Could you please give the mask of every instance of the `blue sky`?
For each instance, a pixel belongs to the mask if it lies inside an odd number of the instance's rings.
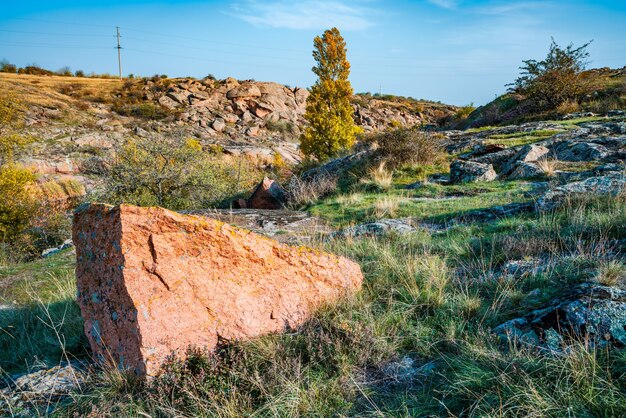
[[[534,1],[430,0],[418,1],[384,0],[310,0],[156,1],[140,0],[46,1],[5,2],[0,11],[0,56],[20,66],[34,63],[53,70],[68,65],[74,70],[116,73],[115,26],[121,26],[124,73],[203,77],[210,73],[219,78],[232,77],[285,83],[294,86],[309,86],[316,80],[310,69],[314,63],[311,54],[313,38],[327,28],[337,25],[346,39],[352,68],[351,80],[356,92],[379,91],[458,104],[483,104],[505,91],[504,85],[514,80],[523,59],[545,57],[552,35],[559,44],[581,44],[593,39],[590,49],[592,67],[621,67],[626,65],[626,1]]]

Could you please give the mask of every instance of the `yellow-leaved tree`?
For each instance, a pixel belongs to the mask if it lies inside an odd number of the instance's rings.
[[[350,71],[350,66],[346,56],[346,44],[337,27],[324,31],[323,36],[314,38],[314,47],[313,56],[317,64],[312,70],[319,78],[309,90],[310,94],[307,100],[305,118],[309,124],[300,138],[302,152],[308,158],[312,158],[323,161],[334,156],[340,151],[353,145],[356,135],[362,130],[354,124],[353,111],[350,100],[354,92],[348,79]]]

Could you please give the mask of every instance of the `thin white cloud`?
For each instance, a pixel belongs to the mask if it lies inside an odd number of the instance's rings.
[[[430,3],[443,8],[448,9],[453,9],[457,8],[458,4],[458,0],[426,0]]]
[[[541,2],[533,1],[523,1],[521,2],[496,2],[476,8],[475,11],[481,14],[496,16],[511,16],[519,13],[530,12],[544,11],[552,7],[552,3],[548,1]]]
[[[348,2],[336,0],[306,0],[297,2],[280,0],[268,1],[249,0],[234,5],[232,15],[254,25],[268,27],[307,30],[312,29],[323,29],[334,26],[342,30],[363,30],[374,26],[374,21],[370,18],[376,15],[370,8],[363,5],[367,1],[356,1]]]

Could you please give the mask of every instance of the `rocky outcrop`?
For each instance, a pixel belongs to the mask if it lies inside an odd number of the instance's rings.
[[[492,165],[471,161],[455,160],[450,166],[450,181],[453,183],[461,183],[485,181],[492,181],[496,179],[497,175]]]
[[[240,81],[230,78],[220,81],[208,78],[202,80],[186,79],[148,81],[141,87],[145,99],[153,101],[166,108],[180,112],[179,120],[184,123],[195,125],[213,136],[247,137],[266,136],[276,133],[285,134],[297,138],[305,122],[303,117],[309,93],[307,89],[297,87],[293,88],[276,83],[247,80]],[[401,101],[388,101],[362,95],[354,97],[354,121],[367,132],[378,131],[397,126],[412,126],[423,123],[431,123],[454,113],[455,107],[432,103],[418,103],[407,100]]]
[[[102,362],[110,361],[121,368],[132,370],[139,374],[155,374],[168,356],[182,356],[189,346],[213,348],[221,341],[244,339],[297,327],[321,304],[331,302],[361,287],[363,277],[358,265],[344,258],[301,247],[292,247],[209,218],[182,215],[159,208],[142,208],[125,205],[115,207],[99,204],[81,206],[74,214],[73,240],[76,245],[78,300],[85,323],[85,330],[96,359]]]
[[[538,210],[545,211],[554,209],[565,203],[569,197],[574,196],[582,197],[596,195],[617,195],[626,191],[626,174],[617,172],[613,172],[602,176],[592,177],[582,181],[578,181],[566,184],[566,185],[554,188],[548,191],[537,201],[536,206]]]
[[[577,287],[567,295],[553,300],[543,307],[533,311],[523,317],[513,319],[496,327],[493,332],[501,337],[514,340],[532,347],[557,352],[562,351],[573,340],[582,341],[587,340],[594,344],[602,345],[612,343],[621,346],[626,345],[626,291],[616,288],[589,283],[585,283]]]

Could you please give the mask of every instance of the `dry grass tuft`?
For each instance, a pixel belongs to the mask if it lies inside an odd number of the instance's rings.
[[[393,175],[392,171],[386,169],[386,164],[383,160],[377,167],[370,169],[366,178],[361,179],[360,182],[366,189],[370,190],[372,189],[378,191],[387,191],[392,188],[393,180]]]
[[[292,176],[286,188],[288,196],[288,206],[294,209],[297,209],[315,202],[321,198],[330,194],[336,190],[338,178],[331,176],[318,176],[310,180],[303,180],[296,176]]]
[[[554,177],[559,163],[559,161],[555,159],[541,159],[536,162],[536,163],[539,168],[544,172],[545,176],[550,177]]]

